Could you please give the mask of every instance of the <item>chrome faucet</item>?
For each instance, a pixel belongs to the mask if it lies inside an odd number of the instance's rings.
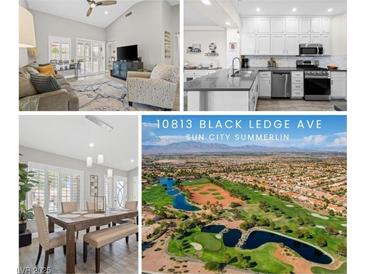
[[[240,66],[238,67],[241,67],[241,59],[239,57],[235,57],[234,59],[233,57],[232,64],[232,76],[236,75],[235,74],[235,70],[234,65],[236,58],[239,62]]]

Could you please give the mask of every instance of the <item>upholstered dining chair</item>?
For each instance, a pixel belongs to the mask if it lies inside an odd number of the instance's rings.
[[[66,232],[62,231],[49,233],[48,225],[47,224],[45,215],[42,207],[38,206],[33,206],[34,215],[35,217],[38,234],[39,243],[39,247],[38,254],[36,262],[36,266],[38,266],[42,251],[43,248],[45,252],[44,263],[44,268],[48,268],[48,263],[50,251],[52,249],[63,246],[64,255],[66,252]]]
[[[76,202],[61,202],[62,215],[63,214],[65,214],[74,212],[78,210],[78,203]],[[79,231],[77,231],[76,236],[77,240],[79,236]]]
[[[92,212],[96,211],[95,210],[95,202],[93,201],[88,200],[87,202],[86,200],[86,205],[87,211]]]
[[[133,211],[136,211],[138,206],[138,201],[127,201],[125,204],[125,208]],[[117,223],[122,224],[127,222],[132,223],[134,223],[135,225],[136,221],[134,218],[128,218],[126,219],[121,220]]]

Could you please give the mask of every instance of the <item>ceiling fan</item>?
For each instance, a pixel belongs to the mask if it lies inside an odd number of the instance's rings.
[[[103,1],[87,0],[87,1],[89,4],[89,8],[87,12],[87,16],[88,18],[91,14],[94,8],[98,6],[103,6],[114,5],[118,2],[116,1],[107,1],[105,0]]]

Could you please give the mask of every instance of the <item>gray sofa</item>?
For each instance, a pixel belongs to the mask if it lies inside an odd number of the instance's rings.
[[[61,87],[61,89],[55,91],[44,93],[37,93],[30,80],[30,71],[34,71],[34,68],[30,66],[26,66],[19,69],[19,110],[24,111],[79,111],[79,100],[77,95],[68,82],[62,77],[64,76],[56,75],[56,78]]]

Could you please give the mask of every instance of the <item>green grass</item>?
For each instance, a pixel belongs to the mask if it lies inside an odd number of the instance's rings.
[[[247,263],[243,258],[243,256],[251,256],[251,261],[256,262],[256,266],[252,268],[253,271],[263,273],[274,273],[289,274],[293,270],[292,266],[286,264],[275,258],[274,253],[278,245],[272,243],[263,245],[256,249],[252,250],[244,250],[237,248],[228,247],[224,246],[222,239],[217,239],[212,233],[194,232],[192,235],[179,239],[170,240],[168,247],[168,251],[174,255],[182,257],[196,257],[205,262],[213,262],[227,264],[232,258],[236,258],[236,262],[228,263],[240,269],[249,269]],[[183,241],[186,245],[186,241],[191,242],[196,242],[202,245],[203,247],[202,251],[198,251],[190,249],[183,249]]]
[[[222,196],[216,196],[215,198],[218,200],[223,200],[226,199]]]
[[[209,188],[208,191],[212,192],[216,192],[218,190],[214,188]]]
[[[343,274],[347,273],[347,264],[345,263],[343,263],[340,268],[339,268],[335,270],[330,270],[319,267],[316,266],[311,268],[311,271],[315,274]]]
[[[143,202],[144,202],[155,207],[160,207],[170,205],[172,204],[172,198],[168,195],[167,194],[164,187],[163,186],[159,184],[155,184],[149,188],[144,189],[142,194]]]
[[[223,245],[222,241],[221,241],[214,236],[214,234],[210,233],[197,233],[195,234],[194,234],[192,238],[191,238],[193,242],[196,242],[202,245],[204,249],[204,250],[211,251],[215,252],[220,250],[223,246]]]
[[[205,178],[202,178],[194,180],[183,181],[181,184],[183,186],[190,186],[206,184],[211,182],[212,181],[208,178],[204,177]]]

